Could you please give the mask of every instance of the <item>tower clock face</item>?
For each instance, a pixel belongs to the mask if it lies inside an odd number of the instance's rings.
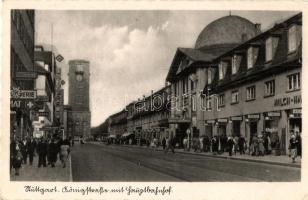
[[[83,75],[81,74],[77,74],[76,77],[77,81],[79,81],[79,82],[83,80]]]

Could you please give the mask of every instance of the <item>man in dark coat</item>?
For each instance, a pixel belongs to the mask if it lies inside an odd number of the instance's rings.
[[[27,146],[28,140],[27,142],[26,138],[23,138],[23,139],[20,144],[21,146],[21,151],[23,158],[23,164],[27,164],[27,154],[28,154],[27,150]]]
[[[227,143],[227,147],[229,154],[229,156],[232,156],[233,147],[234,145],[234,141],[232,137],[228,137]]]
[[[58,146],[55,142],[54,139],[51,139],[51,141],[49,145],[48,144],[48,149],[49,161],[51,165],[52,169],[53,168],[55,167],[55,163],[57,159],[58,150]]]
[[[31,166],[33,162],[33,160],[34,154],[36,146],[36,142],[34,140],[32,136],[28,141],[27,144],[27,152],[29,156],[29,162]]]
[[[239,146],[239,151],[241,155],[244,154],[245,154],[245,147],[244,149],[245,145],[245,138],[241,135],[239,138],[238,144]]]
[[[166,141],[165,136],[162,141],[163,150],[165,150],[166,146]]]
[[[45,166],[46,168],[46,164],[47,148],[47,144],[45,139],[41,138],[39,142],[37,147],[37,151],[39,158],[38,163],[38,167],[41,167],[42,164],[44,168]]]

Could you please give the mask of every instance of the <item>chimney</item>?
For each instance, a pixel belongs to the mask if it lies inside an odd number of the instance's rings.
[[[258,33],[261,33],[261,24],[260,23],[256,23],[255,26],[256,30],[257,28]]]

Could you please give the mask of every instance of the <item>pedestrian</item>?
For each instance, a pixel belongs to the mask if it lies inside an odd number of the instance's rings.
[[[27,146],[27,150],[29,158],[29,164],[32,165],[33,163],[33,159],[36,147],[36,143],[34,139],[32,138],[34,137],[30,137],[30,139],[28,141]]]
[[[241,154],[245,154],[245,138],[241,135],[239,138],[238,145],[240,154],[243,155]]]
[[[17,140],[13,140],[10,145],[10,152],[11,156],[12,166],[15,170],[15,175],[18,176],[19,176],[19,172],[21,165],[23,161],[21,145],[23,145],[19,142],[18,138]]]
[[[258,141],[258,155],[263,156],[264,156],[264,152],[265,150],[264,145],[264,141],[261,134],[260,136],[259,134]]]
[[[183,140],[183,143],[184,151],[187,151],[188,150],[187,145],[187,141],[188,143],[186,135]]]
[[[162,140],[163,151],[164,149],[165,151],[166,145],[166,139],[165,136]]]
[[[297,152],[298,140],[297,142],[296,137],[292,131],[291,139],[290,137],[289,145],[290,155],[288,155],[292,158],[292,162],[295,163],[295,160],[297,156]]]
[[[194,137],[193,140],[193,146],[194,152],[196,152],[200,149],[199,144],[200,144],[199,139],[198,137]]]
[[[238,146],[239,141],[239,137],[236,135],[233,140],[234,140],[234,152],[235,156],[238,150],[239,152],[239,144]]]
[[[70,150],[69,142],[65,139],[62,143],[60,147],[60,156],[62,164],[62,167],[65,168],[66,166],[66,164]]]
[[[22,156],[23,158],[23,164],[27,164],[27,153],[28,155],[27,148],[27,139],[24,137],[20,144]]]
[[[227,140],[227,147],[229,154],[229,156],[232,156],[232,153],[234,145],[234,141],[232,137],[230,135]]]
[[[301,133],[297,131],[296,134],[297,148],[297,155],[300,157],[302,157],[302,144]]]
[[[219,147],[217,136],[214,136],[211,141],[212,145],[212,151],[215,156],[218,152],[218,145]]]
[[[258,156],[259,151],[258,148],[258,139],[256,135],[254,135],[251,141],[252,154],[250,155],[254,156]]]
[[[45,139],[44,138],[40,138],[40,140],[37,146],[37,152],[39,157],[38,162],[38,167],[41,167],[43,164],[43,167],[46,167],[46,163],[47,149],[47,144]]]
[[[52,168],[56,167],[55,166],[55,164],[57,160],[58,149],[58,145],[56,144],[54,139],[51,139],[51,141],[49,145],[48,144],[48,149],[49,161]]]
[[[165,153],[167,153],[169,149],[173,152],[171,153],[175,153],[174,150],[174,142],[175,142],[173,138],[171,137],[172,138],[167,138],[167,146],[165,150]]]

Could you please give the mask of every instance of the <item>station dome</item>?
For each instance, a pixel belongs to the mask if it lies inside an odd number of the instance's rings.
[[[195,46],[196,50],[207,46],[218,45],[238,44],[243,42],[255,36],[260,32],[259,27],[250,21],[242,17],[231,15],[230,16],[226,16],[218,19],[212,22],[203,29],[199,35],[196,41]]]

